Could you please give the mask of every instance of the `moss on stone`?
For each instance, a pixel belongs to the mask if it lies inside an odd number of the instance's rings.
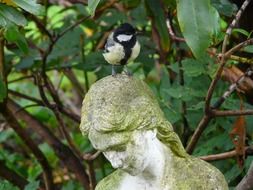
[[[83,134],[86,135],[95,142],[104,143],[106,148],[107,143],[113,142],[117,144],[126,143],[131,135],[132,132],[138,130],[148,130],[157,129],[157,138],[166,146],[171,159],[168,162],[168,167],[164,168],[163,185],[163,190],[227,190],[228,188],[226,181],[220,171],[208,163],[196,158],[192,157],[186,153],[177,135],[173,130],[171,125],[164,116],[154,95],[147,85],[142,81],[138,79],[124,75],[116,75],[116,77],[109,76],[102,79],[93,84],[86,96],[83,102],[82,113],[80,128]],[[127,174],[119,169],[101,181],[96,188],[96,190],[113,190],[119,189],[120,183]],[[96,149],[96,144],[94,144]]]

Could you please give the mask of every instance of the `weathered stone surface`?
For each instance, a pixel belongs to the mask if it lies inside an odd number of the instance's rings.
[[[138,79],[124,75],[116,75],[116,77],[108,76],[95,83],[88,92],[84,100],[82,110],[82,117],[80,127],[83,134],[88,136],[93,146],[102,151],[107,159],[111,162],[113,167],[118,168],[115,172],[105,178],[97,185],[96,190],[181,190],[227,190],[228,188],[223,175],[213,166],[197,158],[189,156],[185,151],[177,135],[173,130],[172,126],[166,119],[149,87],[142,81]]]

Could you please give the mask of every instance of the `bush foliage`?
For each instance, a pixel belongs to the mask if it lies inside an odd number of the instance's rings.
[[[214,0],[199,1],[195,0],[107,0],[42,0],[38,2],[34,0],[0,0],[0,150],[0,189],[60,189],[65,190],[94,189],[95,184],[113,170],[102,154],[98,154],[91,146],[87,138],[82,136],[78,127],[80,119],[80,107],[85,94],[93,83],[101,78],[111,74],[111,66],[103,60],[102,52],[105,41],[109,33],[122,22],[130,22],[141,33],[138,37],[141,45],[141,52],[138,58],[127,66],[134,76],[144,80],[154,92],[166,117],[172,124],[188,151],[195,156],[206,156],[236,150],[232,157],[226,156],[220,160],[216,159],[210,163],[221,170],[231,188],[235,187],[246,174],[252,161],[249,155],[253,137],[252,98],[253,82],[249,72],[253,50],[251,37],[253,27],[251,22],[253,15],[250,11],[252,4],[242,11],[242,16],[237,14],[244,1]],[[194,135],[200,126],[203,130],[197,139]],[[231,93],[224,99],[220,98],[229,88]],[[233,20],[237,25],[231,25]],[[196,140],[197,144],[191,141]]]

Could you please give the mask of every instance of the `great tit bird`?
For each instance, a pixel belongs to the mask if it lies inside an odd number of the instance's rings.
[[[105,59],[108,63],[112,65],[112,75],[115,76],[116,72],[114,66],[117,65],[126,65],[129,61],[133,61],[139,55],[140,49],[140,45],[137,39],[136,35],[137,35],[136,31],[133,26],[128,23],[123,23],[125,24],[122,24],[111,33],[108,38],[104,48],[104,52],[103,55]]]

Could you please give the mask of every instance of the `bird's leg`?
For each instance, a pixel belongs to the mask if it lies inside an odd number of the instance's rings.
[[[112,76],[116,76],[115,65],[112,65]]]
[[[130,77],[133,76],[133,75],[129,69],[128,69],[126,65],[125,64],[123,72]]]

